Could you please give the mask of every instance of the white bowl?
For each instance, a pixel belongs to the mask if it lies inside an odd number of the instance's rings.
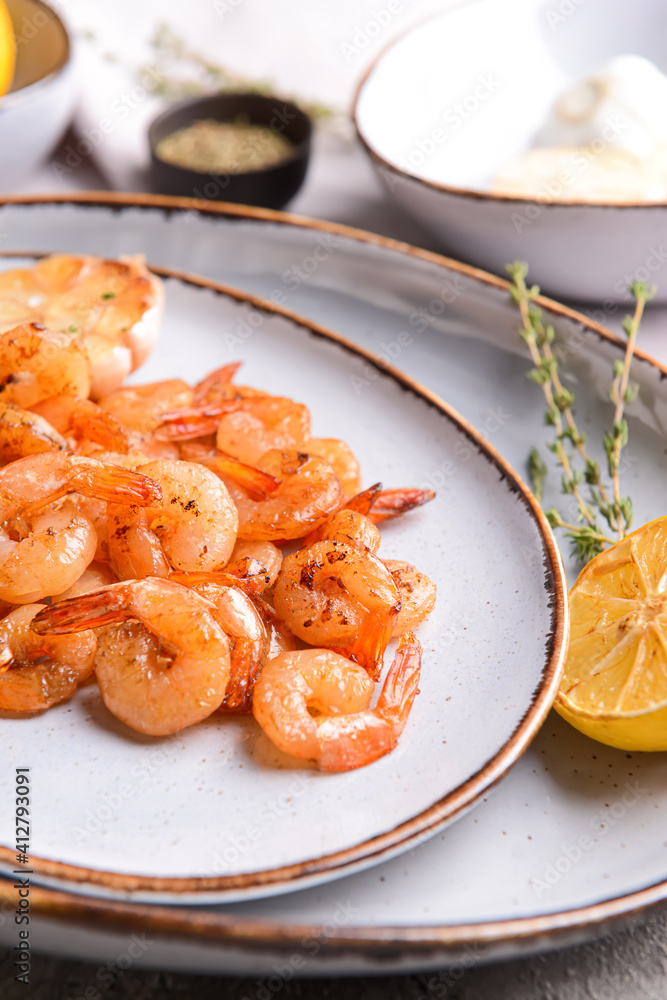
[[[9,93],[0,98],[0,189],[7,191],[46,158],[63,134],[72,117],[75,92],[69,37],[63,22],[53,9],[39,0],[6,0],[17,40],[17,61],[13,84]]]
[[[560,298],[594,301],[626,298],[626,286],[633,277],[657,283],[659,300],[667,303],[667,201],[633,204],[560,201],[490,194],[491,180],[499,168],[529,147],[557,95],[572,81],[592,72],[617,53],[642,54],[667,71],[667,4],[662,0],[634,0],[629,10],[624,0],[478,0],[449,10],[413,28],[393,42],[370,67],[357,92],[353,114],[358,133],[378,173],[395,201],[437,235],[443,250],[499,274],[514,258],[529,261],[532,279]]]

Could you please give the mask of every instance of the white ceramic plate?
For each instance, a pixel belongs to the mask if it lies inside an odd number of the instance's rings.
[[[11,797],[15,767],[30,766],[33,778],[31,863],[41,881],[76,885],[80,891],[151,900],[210,902],[267,895],[337,877],[405,850],[469,808],[516,761],[544,719],[556,689],[567,629],[564,575],[546,518],[509,468],[438,399],[400,375],[379,369],[362,352],[322,330],[211,285],[172,276],[166,280],[165,318],[159,346],[132,381],[149,381],[176,375],[193,382],[224,362],[243,359],[243,382],[308,402],[315,436],[339,436],[353,444],[368,484],[418,485],[446,466],[451,477],[431,505],[387,527],[382,552],[387,558],[408,557],[438,584],[436,612],[417,630],[425,649],[420,695],[396,751],[368,767],[344,774],[327,774],[277,751],[251,718],[211,718],[168,739],[142,737],[121,724],[104,708],[97,686],[85,686],[70,700],[39,716],[0,719],[11,763],[0,782],[0,800]],[[0,818],[0,859],[5,873],[15,867],[14,814],[4,809]],[[25,266],[26,260],[3,256],[0,268]],[[60,766],[49,774],[55,746]]]
[[[631,276],[657,282],[660,301],[667,301],[667,262],[660,243],[667,216],[667,202],[589,204],[568,196],[565,182],[563,200],[553,202],[546,191],[541,198],[492,195],[490,188],[496,171],[530,147],[557,96],[573,81],[592,73],[614,55],[632,53],[648,57],[664,71],[667,67],[661,41],[667,25],[665,5],[659,0],[635,0],[631,19],[622,0],[586,0],[561,3],[554,0],[479,0],[457,4],[400,35],[374,62],[359,86],[354,113],[358,134],[391,198],[438,236],[443,250],[500,274],[508,259],[530,260],[534,279],[552,294],[581,301],[600,301],[624,297]],[[621,129],[630,127],[621,114],[616,116]]]
[[[264,900],[215,907],[163,908],[119,904],[32,888],[32,941],[36,949],[108,961],[127,951],[132,933],[145,934],[152,944],[136,961],[152,967],[273,976],[277,967],[299,975],[328,975],[440,968],[450,962],[474,963],[585,940],[667,897],[667,756],[629,755],[593,744],[552,714],[525,755],[488,800],[437,837],[383,865],[321,887]],[[530,447],[545,440],[540,393],[525,377],[528,365],[516,334],[516,318],[503,281],[426,252],[360,231],[286,215],[225,206],[204,207],[166,199],[91,194],[68,198],[21,199],[0,207],[0,229],[5,245],[28,250],[83,249],[97,254],[140,246],[156,264],[193,269],[266,296],[281,293],[287,306],[333,328],[393,362],[449,400],[520,470]],[[632,374],[642,385],[641,396],[631,409],[626,485],[635,499],[637,524],[664,513],[667,479],[664,453],[667,418],[667,371],[643,359]],[[576,386],[578,411],[592,441],[598,441],[609,420],[608,375],[621,343],[579,315],[550,303],[548,318],[555,325],[570,386]],[[0,917],[0,941],[14,945],[16,894],[9,883],[0,883],[4,904]],[[589,835],[594,844],[577,860],[577,841]],[[430,480],[435,487],[447,479],[444,472]],[[558,500],[555,485],[547,502]]]

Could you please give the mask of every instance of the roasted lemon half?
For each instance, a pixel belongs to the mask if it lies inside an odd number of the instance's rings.
[[[563,677],[555,705],[556,710],[577,729],[602,743],[628,750],[656,751],[667,750],[667,516],[647,524],[597,556],[585,566],[570,593],[571,638]]]

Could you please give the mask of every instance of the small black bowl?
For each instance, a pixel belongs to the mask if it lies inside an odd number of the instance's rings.
[[[309,158],[312,127],[309,117],[295,105],[276,97],[268,97],[250,93],[217,94],[216,95],[182,102],[172,106],[153,121],[148,131],[151,154],[151,182],[153,190],[157,193],[231,202],[280,209],[295,196],[305,178]],[[252,124],[263,125],[281,134],[294,145],[293,153],[282,162],[265,168],[236,173],[210,173],[187,169],[160,159],[156,153],[157,144],[168,135],[201,119],[232,121],[241,115]]]

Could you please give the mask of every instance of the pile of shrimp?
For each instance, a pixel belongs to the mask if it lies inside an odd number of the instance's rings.
[[[422,652],[413,630],[434,608],[436,585],[409,563],[379,558],[380,525],[429,500],[434,494],[416,489],[383,490],[380,483],[363,490],[358,461],[343,440],[311,437],[310,413],[304,404],[235,382],[239,364],[223,365],[193,386],[178,378],[143,385],[117,386],[108,392],[83,339],[27,320],[0,335],[0,712],[38,713],[70,697],[79,686],[94,677],[107,709],[133,730],[153,736],[171,735],[214,714],[251,713],[278,749],[332,771],[349,770],[379,759],[397,744],[417,693]],[[399,646],[372,708],[386,647],[395,636]],[[113,328],[104,335],[113,344]]]

